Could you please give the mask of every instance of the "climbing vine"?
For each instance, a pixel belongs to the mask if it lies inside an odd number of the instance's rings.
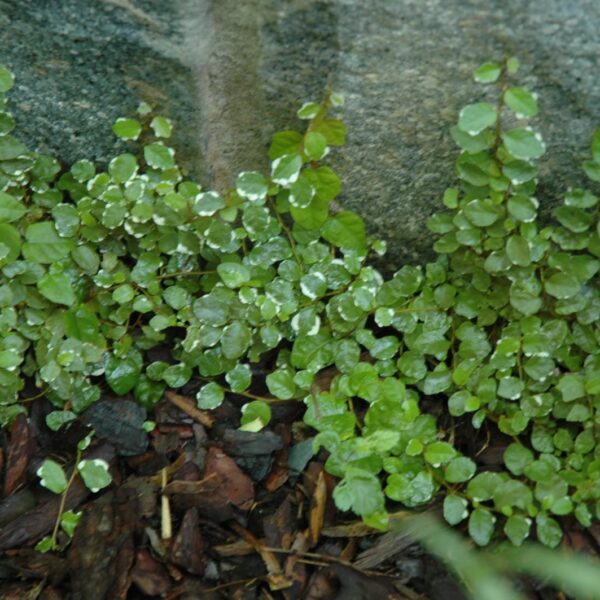
[[[514,58],[481,66],[474,74],[494,98],[465,106],[450,133],[460,150],[456,163],[457,185],[445,191],[442,210],[428,220],[438,258],[424,267],[405,265],[387,280],[368,261],[385,253],[385,244],[368,236],[361,216],[337,206],[340,181],[326,160],[331,149],[345,142],[345,126],[335,115],[344,99],[332,92],[320,103],[305,103],[297,113],[306,129],[276,133],[269,150],[270,173],[241,172],[232,190],[208,191],[184,177],[168,144],[172,124],[142,103],[135,118],[119,119],[112,130],[132,147],[101,169],[85,158],[66,169],[51,156],[31,152],[11,134],[15,122],[7,112],[0,113],[0,417],[6,425],[36,397],[45,396],[55,407],[46,420],[53,430],[66,426],[106,392],[131,396],[151,409],[168,388],[195,394],[200,409],[215,410],[228,394],[245,398],[240,427],[255,432],[269,424],[273,402],[296,400],[306,403],[305,423],[316,431],[312,447],[328,451],[326,470],[341,479],[333,494],[338,508],[359,514],[371,526],[386,528],[390,506],[423,506],[442,493],[444,516],[453,526],[465,521],[472,539],[481,546],[502,533],[518,546],[533,533],[547,546],[556,546],[562,537],[561,518],[571,514],[585,528],[600,516],[600,457],[597,443],[600,408],[599,298],[597,280],[600,252],[597,196],[586,187],[568,190],[551,226],[538,223],[537,161],[546,151],[541,136],[526,124],[538,112],[537,96],[511,82],[519,66]],[[477,459],[491,435],[506,440],[502,470],[490,471]],[[589,179],[600,182],[600,132],[592,140],[592,157],[582,164]],[[0,71],[0,105],[14,80],[4,67]],[[162,348],[163,360],[153,360],[154,348]],[[266,378],[255,366],[268,366]]]

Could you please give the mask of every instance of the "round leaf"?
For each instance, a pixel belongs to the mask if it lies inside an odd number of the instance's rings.
[[[198,407],[205,410],[212,410],[220,406],[224,399],[224,390],[220,385],[214,382],[212,382],[203,386],[199,391],[196,396]]]
[[[83,460],[78,463],[77,468],[87,488],[94,493],[110,485],[112,481],[108,463],[102,459],[93,459],[89,460]]]

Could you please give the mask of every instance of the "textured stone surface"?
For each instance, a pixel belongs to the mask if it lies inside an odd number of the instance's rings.
[[[185,44],[187,15],[193,15],[196,22],[196,33],[200,36],[201,11],[193,1],[175,1],[172,8],[159,0],[138,1],[134,0],[0,0],[0,35],[1,59],[16,75],[16,85],[11,94],[11,107],[17,120],[17,134],[32,147],[58,156],[68,164],[85,156],[103,163],[121,147],[110,129],[116,117],[133,114],[140,100],[146,100],[171,117],[179,125],[177,147],[185,165],[198,173],[202,171],[197,134],[201,109],[197,99],[197,85],[192,62],[202,53],[200,41]]]
[[[342,204],[363,214],[371,231],[390,242],[390,254],[382,266],[396,269],[404,261],[423,262],[432,243],[423,222],[438,206],[442,190],[453,181],[453,159],[457,153],[447,131],[461,106],[486,92],[471,81],[471,69],[488,59],[514,53],[522,60],[519,81],[540,93],[541,109],[537,122],[548,143],[539,196],[546,213],[567,186],[581,182],[577,157],[585,153],[589,136],[600,119],[600,58],[597,51],[597,32],[600,28],[600,4],[595,0],[240,0],[59,0],[0,0],[0,39],[4,60],[19,76],[14,98],[20,130],[31,144],[58,152],[68,163],[86,153],[102,161],[116,148],[109,127],[115,117],[132,112],[140,97],[155,102],[178,124],[176,146],[184,164],[206,184],[228,188],[238,170],[265,166],[264,154],[271,132],[296,123],[292,115],[303,100],[320,98],[328,82],[347,96],[345,115],[349,130],[348,146],[331,156],[344,181]]]
[[[263,57],[261,73],[268,106],[274,111],[278,127],[289,122],[290,108],[308,96],[318,95],[327,80],[346,95],[345,117],[349,131],[348,146],[332,159],[344,178],[343,204],[363,214],[371,231],[391,242],[387,268],[397,268],[403,260],[423,262],[432,243],[423,222],[440,204],[440,194],[453,180],[453,160],[457,152],[448,132],[461,106],[483,94],[483,88],[472,83],[471,70],[489,58],[517,55],[523,64],[518,80],[540,93],[541,109],[537,120],[548,144],[539,197],[542,207],[550,206],[567,186],[582,180],[575,155],[586,151],[591,132],[600,121],[600,60],[595,33],[600,26],[600,4],[594,0],[408,0],[336,0],[332,2],[272,2],[271,19],[262,27]]]

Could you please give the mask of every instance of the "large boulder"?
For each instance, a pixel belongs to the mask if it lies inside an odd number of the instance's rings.
[[[444,188],[453,183],[453,162],[456,152],[448,131],[462,105],[487,93],[471,81],[472,69],[485,60],[516,54],[523,64],[518,80],[540,93],[541,113],[535,122],[546,138],[548,150],[542,166],[539,198],[546,214],[568,186],[582,184],[578,161],[585,153],[589,137],[600,120],[600,69],[596,39],[600,24],[600,4],[594,0],[281,0],[80,0],[31,1],[0,0],[0,40],[5,61],[19,78],[13,98],[20,130],[31,144],[57,153],[68,163],[86,154],[102,162],[117,148],[109,127],[116,116],[133,112],[139,98],[155,102],[178,125],[175,143],[182,162],[204,184],[227,189],[240,169],[264,168],[269,137],[275,130],[297,125],[293,112],[303,100],[319,98],[329,84],[346,95],[345,119],[349,128],[348,146],[331,157],[345,184],[341,203],[363,214],[371,232],[389,241],[390,251],[383,268],[397,268],[404,262],[422,262],[430,255],[431,239],[423,223],[438,206]]]

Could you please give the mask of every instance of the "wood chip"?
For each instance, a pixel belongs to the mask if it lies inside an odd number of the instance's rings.
[[[226,495],[229,502],[235,506],[243,510],[250,509],[254,501],[254,485],[252,481],[238,466],[234,461],[221,450],[215,447],[211,447],[208,451],[206,459],[205,474],[204,472],[205,479],[209,477],[214,477],[218,483],[221,490]]]
[[[197,509],[193,508],[186,511],[179,530],[173,541],[171,552],[171,559],[173,563],[181,567],[190,573],[200,576],[204,574],[205,567],[204,546],[204,541],[200,529]]]
[[[27,417],[20,413],[12,424],[10,443],[6,464],[6,473],[4,487],[4,496],[9,496],[23,484],[24,479],[31,455],[32,451],[32,443],[30,429]]]

